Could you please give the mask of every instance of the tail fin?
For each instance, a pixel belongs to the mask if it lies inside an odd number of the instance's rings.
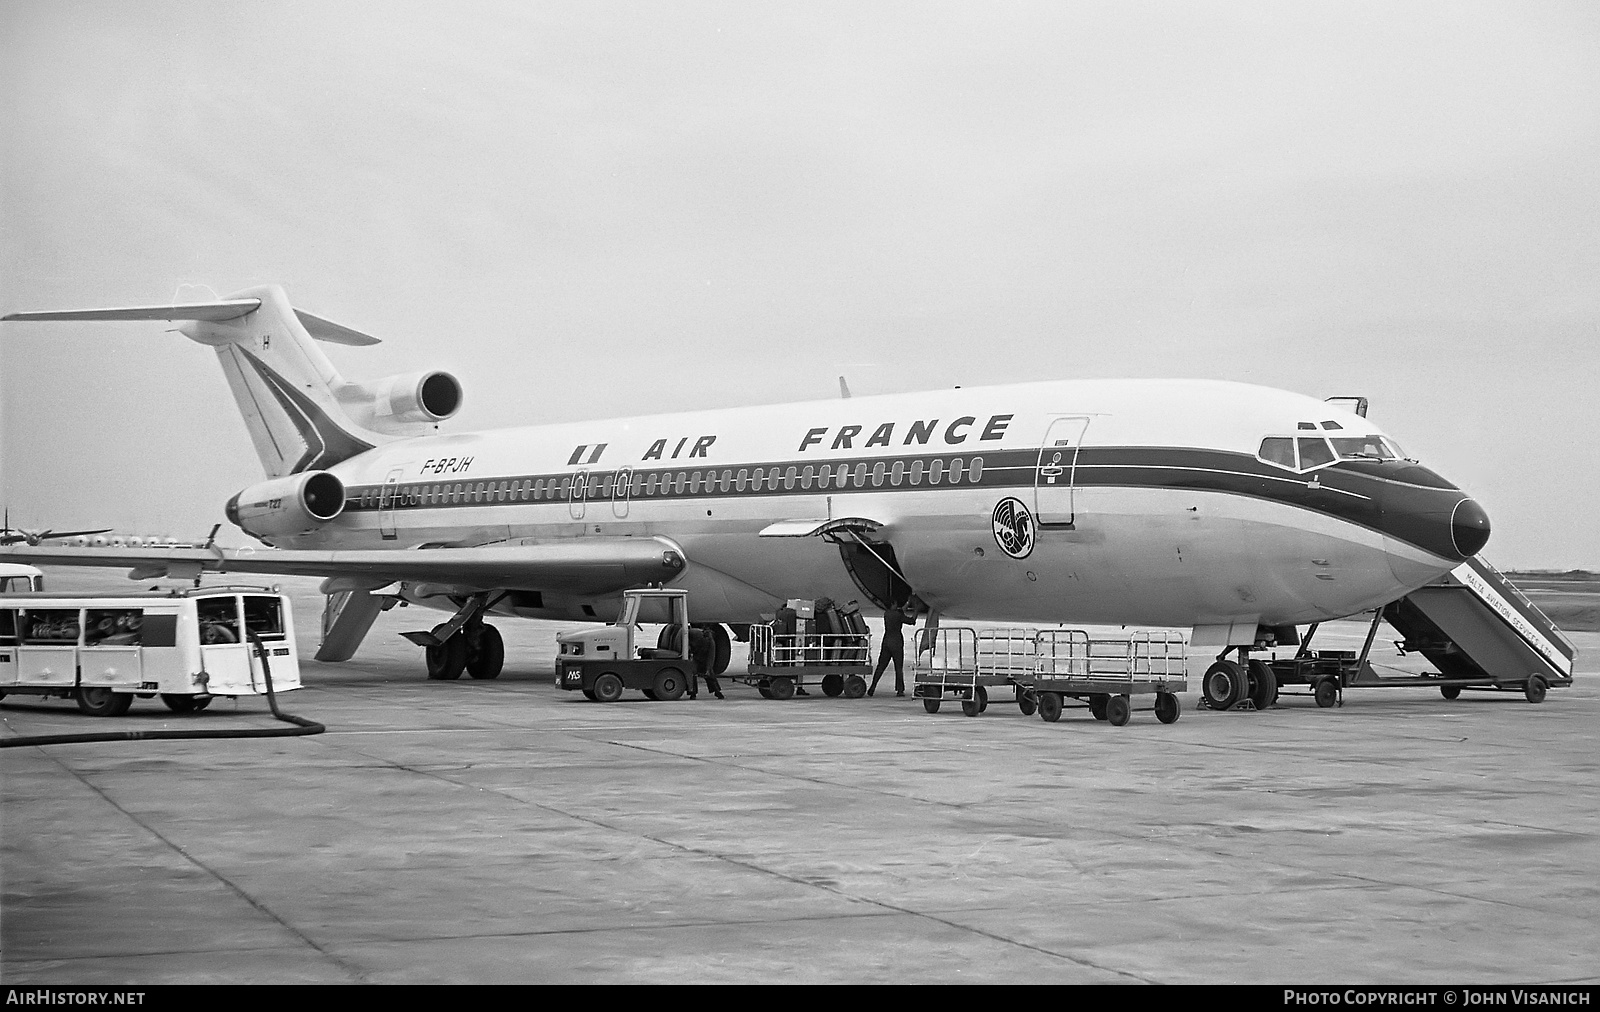
[[[260,286],[214,302],[109,309],[9,314],[1,319],[13,321],[60,320],[183,320],[178,330],[190,339],[214,348],[267,475],[273,477],[330,467],[393,437],[354,424],[334,393],[347,385],[312,339],[355,345],[377,344],[377,339],[294,309],[279,286]]]

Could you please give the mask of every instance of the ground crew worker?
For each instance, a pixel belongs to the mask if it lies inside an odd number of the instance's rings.
[[[718,680],[711,670],[715,652],[715,642],[710,632],[703,627],[693,626],[689,632],[690,653],[694,671],[690,676],[689,685],[689,696],[694,699],[697,695],[697,676],[703,678],[707,687],[717,699],[725,699]]]
[[[903,665],[904,642],[901,628],[915,619],[904,607],[888,608],[884,614],[884,633],[879,657],[867,695],[874,696],[876,685],[891,661],[894,665],[896,696],[904,696]]]

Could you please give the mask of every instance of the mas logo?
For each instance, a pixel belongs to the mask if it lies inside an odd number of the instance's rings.
[[[1030,555],[1035,543],[1035,533],[1033,516],[1026,505],[1017,498],[1007,497],[997,504],[992,516],[994,538],[1001,550],[1014,559],[1023,559]]]

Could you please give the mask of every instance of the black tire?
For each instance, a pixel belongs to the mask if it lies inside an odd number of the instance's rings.
[[[210,704],[212,697],[183,694],[163,694],[159,696],[169,710],[175,713],[182,713],[197,712],[203,710]]]
[[[771,679],[769,687],[771,698],[782,701],[792,699],[795,694],[795,685],[793,679],[787,676],[779,676]]]
[[[976,717],[982,712],[982,708],[976,700],[963,700],[961,704],[962,713],[968,717]]]
[[[684,672],[676,668],[666,668],[659,671],[654,681],[653,690],[657,699],[664,701],[674,701],[682,697],[687,688],[687,679]]]
[[[1250,661],[1249,666],[1249,697],[1257,710],[1264,710],[1272,706],[1278,696],[1278,685],[1275,671],[1263,661]]]
[[[467,666],[467,645],[464,637],[458,633],[440,645],[427,647],[425,653],[429,680],[457,680]]]
[[[99,717],[114,717],[124,715],[131,706],[134,696],[130,693],[120,693],[104,688],[80,688],[75,691],[75,697],[79,710],[87,715]]]
[[[1314,698],[1317,705],[1323,708],[1329,708],[1334,706],[1338,699],[1338,684],[1333,678],[1324,678],[1317,683],[1314,689]]]
[[[487,680],[496,678],[502,671],[505,654],[503,639],[495,626],[484,625],[477,638],[476,647],[468,640],[468,658],[466,664],[467,673],[474,679]]]
[[[655,692],[654,688],[641,689],[642,694],[649,700],[656,701],[660,698]]]
[[[1181,702],[1175,694],[1163,692],[1157,692],[1154,710],[1158,720],[1166,725],[1177,721],[1181,713]]]
[[[829,674],[822,677],[821,686],[823,694],[831,698],[840,696],[844,690],[844,680],[842,676],[837,674]]]
[[[597,697],[592,689],[582,689],[582,694],[588,699],[592,701],[597,701]]]
[[[1543,702],[1547,693],[1547,682],[1540,676],[1535,675],[1530,677],[1524,684],[1524,691],[1527,701],[1535,704]]]
[[[1088,698],[1088,703],[1091,714],[1096,720],[1103,721],[1107,719],[1107,704],[1110,697],[1105,694],[1093,694]]]
[[[770,699],[774,698],[774,697],[769,686],[765,685],[758,686],[758,692],[763,698]]]
[[[981,685],[975,686],[975,698],[978,704],[978,713],[986,711],[988,704],[988,695],[985,687]]]
[[[1247,695],[1248,679],[1244,670],[1235,662],[1221,660],[1212,664],[1207,670],[1202,681],[1203,696],[1210,707],[1217,710],[1229,710]]]
[[[1457,685],[1445,685],[1440,687],[1440,691],[1443,698],[1447,700],[1455,700],[1461,695],[1462,687]]]
[[[1049,692],[1038,693],[1038,713],[1045,722],[1058,722],[1062,714],[1063,706],[1062,697],[1059,693]]]
[[[926,697],[922,700],[925,711],[930,714],[935,714],[939,712],[941,705],[941,700],[937,698],[930,698]]]
[[[1128,723],[1131,712],[1130,699],[1124,695],[1115,695],[1108,698],[1106,705],[1106,720],[1113,726],[1122,726]]]
[[[1017,704],[1023,716],[1031,716],[1036,712],[1038,704],[1035,696],[1031,689],[1019,688],[1017,692]]]
[[[614,702],[620,699],[624,690],[622,679],[616,674],[612,672],[604,672],[596,678],[593,687],[593,694],[596,701],[604,703]]]
[[[711,670],[713,675],[722,675],[727,669],[731,660],[731,642],[727,628],[718,622],[708,627],[713,639],[714,647],[714,652]]]
[[[843,694],[847,699],[858,699],[864,697],[868,687],[865,679],[858,675],[849,675],[844,679]]]

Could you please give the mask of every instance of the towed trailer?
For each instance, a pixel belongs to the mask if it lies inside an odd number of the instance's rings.
[[[273,687],[278,693],[301,687],[289,599],[274,590],[250,587],[210,587],[159,594],[82,595],[37,593],[0,596],[0,696],[11,694],[75,699],[81,712],[93,716],[119,716],[127,712],[135,698],[159,697],[171,711],[181,713],[202,710],[215,698],[267,694],[266,664],[270,664]]]
[[[778,633],[776,622],[750,626],[747,673],[726,675],[734,680],[755,686],[764,698],[786,700],[795,696],[797,688],[816,683],[828,697],[862,698],[866,693],[870,674],[871,638],[868,633]]]
[[[1092,637],[1083,629],[1030,630],[1010,628],[981,630],[961,627],[939,629],[923,641],[913,665],[914,695],[922,698],[925,711],[936,714],[946,696],[960,700],[964,715],[976,716],[986,710],[990,688],[1011,686],[1024,716],[1038,712],[1044,721],[1057,722],[1066,706],[1082,704],[1096,718],[1120,726],[1130,719],[1132,695],[1154,695],[1152,708],[1163,724],[1178,720],[1181,709],[1176,693],[1186,691],[1187,644],[1180,634],[1169,632],[1141,632],[1125,637]]]

